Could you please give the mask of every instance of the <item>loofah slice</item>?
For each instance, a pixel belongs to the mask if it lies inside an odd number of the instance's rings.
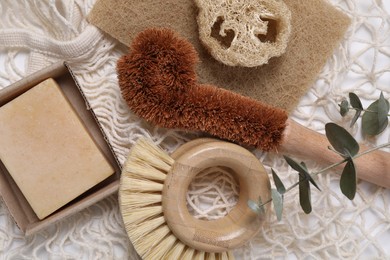
[[[266,64],[271,57],[279,56],[285,52],[290,34],[291,28],[291,15],[290,11],[284,2],[280,0],[265,0],[259,1],[255,0],[245,1],[213,0],[194,0],[200,10],[197,18],[199,29],[199,37],[201,41],[215,59],[227,65],[233,66],[254,67]]]

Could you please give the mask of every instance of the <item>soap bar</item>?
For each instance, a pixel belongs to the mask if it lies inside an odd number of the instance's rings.
[[[0,107],[0,159],[18,186],[39,219],[43,219],[114,173],[114,169],[95,142],[56,82],[52,79],[47,79],[11,101]]]

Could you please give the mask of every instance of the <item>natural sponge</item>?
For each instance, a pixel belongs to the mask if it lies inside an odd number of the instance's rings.
[[[199,37],[201,42],[215,59],[227,65],[233,66],[254,67],[266,64],[271,57],[279,56],[285,52],[290,34],[291,30],[291,14],[286,4],[281,0],[260,0],[240,1],[218,0],[194,0],[199,9],[197,18],[199,29]]]

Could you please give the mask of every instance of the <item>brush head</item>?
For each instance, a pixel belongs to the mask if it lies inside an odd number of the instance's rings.
[[[264,168],[257,158],[250,152],[242,147],[234,144],[213,139],[197,139],[187,143],[176,150],[172,158],[150,140],[140,139],[131,149],[122,171],[119,189],[119,205],[124,224],[129,237],[135,248],[143,259],[187,259],[194,254],[193,259],[211,259],[212,255],[217,259],[230,258],[226,252],[241,246],[258,233],[267,215],[257,216],[247,205],[248,199],[257,200],[260,196],[262,201],[268,201],[270,197],[270,184],[268,176]],[[240,186],[239,201],[227,215],[216,220],[208,221],[195,218],[189,212],[186,205],[186,200],[188,187],[197,174],[215,167],[224,167],[238,182]],[[269,204],[264,209],[269,211]]]
[[[122,57],[118,60],[117,67],[119,82],[123,97],[132,108],[137,108],[136,110],[145,115],[150,111],[149,116],[151,119],[162,116],[159,112],[163,111],[164,117],[174,113],[169,110],[176,110],[180,105],[181,98],[189,88],[196,84],[195,66],[198,60],[197,54],[191,44],[185,40],[177,38],[169,29],[149,29],[140,33],[130,47],[130,53]],[[158,103],[164,110],[155,107]],[[157,110],[149,111],[154,108]]]
[[[150,122],[161,127],[203,131],[223,139],[232,141],[243,145],[254,146],[266,151],[275,149],[282,142],[283,132],[286,126],[287,115],[285,111],[223,89],[210,85],[198,84],[196,78],[195,67],[198,60],[196,51],[189,42],[168,29],[147,29],[138,35],[131,46],[129,54],[125,55],[118,60],[117,67],[119,84],[123,97],[134,113]]]

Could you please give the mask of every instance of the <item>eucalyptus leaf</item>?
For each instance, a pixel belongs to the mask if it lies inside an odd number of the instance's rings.
[[[276,189],[271,189],[271,194],[274,207],[275,211],[278,220],[279,222],[282,218],[283,206],[283,195],[279,193]]]
[[[306,164],[303,162],[299,163],[287,156],[284,156],[285,159],[288,164],[301,175],[302,175],[302,177],[311,182],[317,189],[321,191],[321,190],[314,180],[311,176],[307,169]]]
[[[386,128],[388,124],[388,115],[390,107],[389,103],[384,97],[383,92],[381,92],[380,97],[378,101],[378,117],[379,125],[384,126],[382,127]]]
[[[384,98],[382,92],[380,98],[371,104],[366,110],[362,117],[362,129],[364,134],[374,136],[379,134],[385,130],[388,124],[388,119],[387,114],[389,110],[389,102]]]
[[[263,212],[263,211],[259,205],[255,202],[252,200],[248,200],[247,203],[248,207],[254,212],[258,214],[262,214]]]
[[[281,194],[284,194],[286,190],[286,189],[283,183],[279,177],[273,169],[271,167],[272,174],[274,181],[276,187],[278,192]]]
[[[356,123],[362,112],[362,110],[356,110],[355,114],[351,121],[350,126],[351,127]]]
[[[349,92],[349,96],[350,102],[352,107],[356,109],[355,115],[354,116],[351,122],[350,127],[352,127],[356,122],[360,116],[362,112],[363,108],[361,101],[357,95],[355,93],[351,92],[350,94]]]
[[[303,162],[301,162],[301,164],[304,168],[306,170],[305,175],[307,175],[306,177],[312,185],[314,185],[320,192],[321,190],[317,184],[308,172],[308,170],[306,164]]]
[[[320,191],[322,190],[320,188],[314,180],[309,173],[307,173],[307,168],[304,162],[301,162],[306,169],[306,174],[307,174],[306,179],[309,180],[310,183],[314,185],[314,187],[318,188],[316,189]]]
[[[303,176],[299,175],[299,196],[300,204],[303,210],[306,214],[309,214],[312,210],[311,202],[310,185],[309,181],[304,178]]]
[[[342,127],[334,123],[328,123],[325,125],[325,129],[327,138],[334,149],[338,152],[344,155],[346,158],[350,156],[355,156],[359,151],[359,145],[349,132]]]
[[[340,107],[340,112],[341,116],[345,117],[344,116],[349,112],[349,102],[346,100],[342,100],[341,104],[339,105]]]
[[[351,92],[350,91],[349,96],[350,102],[352,107],[358,110],[363,110],[363,107],[361,102],[359,98],[355,93]]]
[[[351,200],[353,200],[355,196],[357,183],[355,166],[354,165],[353,160],[348,160],[343,170],[340,180],[340,187],[342,192],[345,196]]]
[[[378,117],[383,118],[387,118],[390,108],[389,101],[384,98],[383,92],[381,92],[380,97],[378,100]]]
[[[307,167],[305,163],[302,161],[301,160],[300,164],[305,170],[307,173],[309,172]]]
[[[300,173],[304,174],[305,177],[306,175],[306,174],[310,176],[310,175],[307,171],[307,169],[304,164],[301,163],[301,164],[297,162],[293,159],[289,157],[284,155],[285,156],[283,156],[286,161],[289,165],[291,167],[295,170],[299,172]]]

